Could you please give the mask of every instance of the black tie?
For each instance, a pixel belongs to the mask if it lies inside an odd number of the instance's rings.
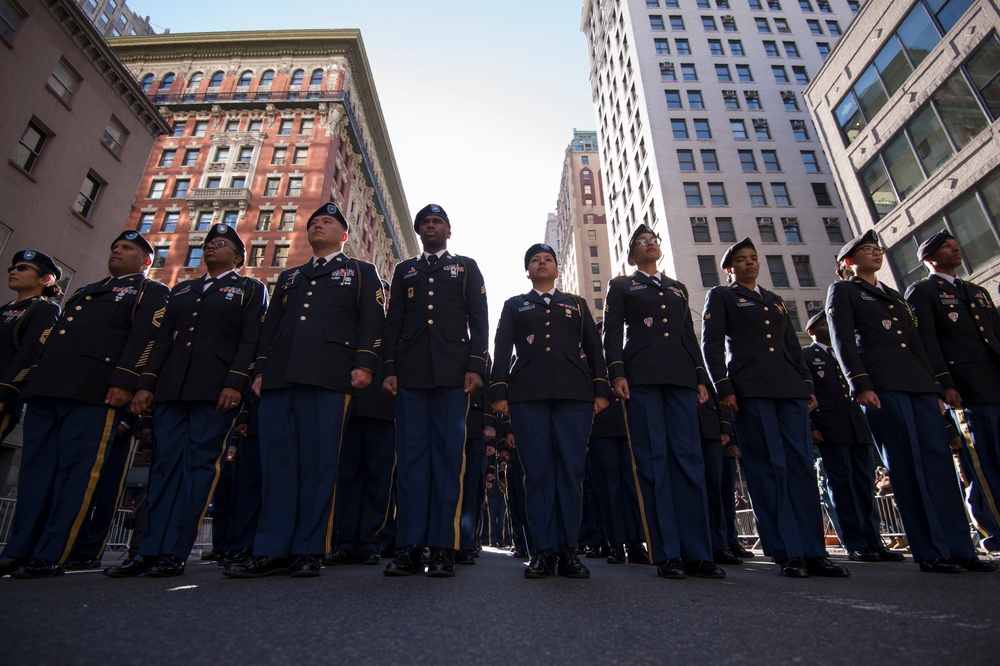
[[[325,257],[321,257],[316,259],[314,266],[318,269],[325,265],[327,261]]]
[[[435,265],[438,260],[438,255],[434,254],[429,254],[427,258],[427,260],[428,264],[432,267]]]

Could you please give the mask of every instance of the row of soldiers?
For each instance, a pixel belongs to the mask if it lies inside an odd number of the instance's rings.
[[[397,552],[384,575],[450,577],[469,546],[468,507],[476,502],[466,469],[491,427],[485,420],[470,432],[469,412],[500,416],[515,447],[524,500],[522,528],[530,558],[525,577],[590,577],[577,553],[587,455],[594,419],[610,407],[626,430],[616,457],[629,463],[641,530],[647,559],[664,578],[725,578],[706,482],[732,435],[738,441],[763,538],[782,575],[848,577],[849,570],[827,558],[812,465],[812,443],[849,446],[850,492],[834,491],[839,513],[870,521],[873,450],[823,433],[822,412],[843,407],[854,414],[855,434],[869,432],[891,472],[914,558],[926,572],[996,569],[974,555],[954,475],[948,476],[939,395],[968,418],[983,469],[996,457],[1000,399],[961,383],[1000,385],[997,313],[985,291],[935,277],[910,290],[913,306],[875,278],[883,253],[871,232],[845,245],[838,258],[849,278],[830,286],[828,316],[833,356],[815,318],[808,324],[824,354],[807,365],[781,298],[757,284],[758,256],[749,238],[729,247],[721,262],[732,283],[708,292],[700,348],[695,336],[687,288],[659,271],[659,238],[643,224],[631,235],[628,260],[638,269],[609,283],[603,339],[584,299],[555,289],[559,272],[555,250],[546,244],[531,245],[523,259],[532,290],[505,301],[494,341],[494,365],[489,369],[486,285],[475,260],[447,252],[452,225],[444,209],[432,203],[414,217],[423,253],[396,266],[387,295],[374,266],[343,254],[349,223],[332,202],[313,212],[306,225],[313,258],[280,274],[269,304],[265,285],[239,274],[246,248],[233,227],[213,225],[204,245],[205,276],[168,288],[145,277],[153,249],[137,231],[124,231],[112,245],[108,279],[79,289],[61,312],[47,300],[44,318],[18,301],[9,306],[17,356],[8,359],[8,405],[27,403],[18,513],[0,571],[27,578],[61,574],[102,479],[112,473],[106,459],[123,413],[154,414],[155,453],[151,470],[146,524],[135,557],[104,572],[112,577],[181,575],[218,477],[220,462],[241,413],[254,419],[259,442],[260,508],[252,543],[224,567],[226,577],[318,576],[322,565],[348,557],[378,564],[372,536],[335,524],[339,515],[386,516],[385,496],[347,482],[369,450],[384,453],[392,431]],[[945,256],[962,258],[953,237],[939,234],[921,247],[921,257],[938,271]],[[853,559],[896,559],[861,526],[865,539],[847,544]],[[706,450],[699,413],[708,409],[720,425],[731,415],[731,429]],[[14,258],[50,285],[59,270],[40,252]],[[366,407],[383,430],[368,450],[363,431]],[[827,398],[816,387],[827,371],[840,387]],[[941,314],[939,327],[917,327],[917,311],[923,321]],[[941,289],[926,304],[917,301],[925,288]],[[949,335],[966,336],[952,347]]]

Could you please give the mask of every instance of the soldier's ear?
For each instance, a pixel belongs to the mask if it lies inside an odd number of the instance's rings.
[[[450,239],[452,235],[452,234],[450,227],[446,237],[448,239]]]

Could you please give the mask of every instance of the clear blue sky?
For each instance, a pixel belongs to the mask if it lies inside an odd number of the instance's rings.
[[[356,28],[361,29],[411,214],[432,201],[446,208],[454,226],[450,250],[473,257],[483,268],[490,298],[491,318],[495,323],[504,299],[531,287],[523,273],[523,255],[528,246],[543,239],[546,214],[555,210],[564,151],[575,129],[595,129],[595,115],[590,93],[586,39],[579,29],[583,0],[432,0],[388,3],[297,0],[278,1],[127,0],[137,14],[148,15],[157,32],[175,32],[323,28]]]

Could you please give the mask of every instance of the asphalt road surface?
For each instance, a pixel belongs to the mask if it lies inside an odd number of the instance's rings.
[[[184,576],[168,579],[109,579],[95,572],[73,572],[52,580],[0,580],[0,662],[3,666],[58,664],[392,664],[546,663],[765,664],[997,664],[1000,635],[1000,573],[922,574],[914,563],[850,563],[851,579],[784,579],[761,555],[741,567],[729,566],[726,580],[663,580],[647,565],[608,565],[601,560],[585,560],[593,574],[590,580],[524,580],[524,563],[488,549],[474,566],[459,567],[454,579],[385,578],[380,567],[350,566],[324,569],[321,578],[227,579],[214,564],[191,559]]]

